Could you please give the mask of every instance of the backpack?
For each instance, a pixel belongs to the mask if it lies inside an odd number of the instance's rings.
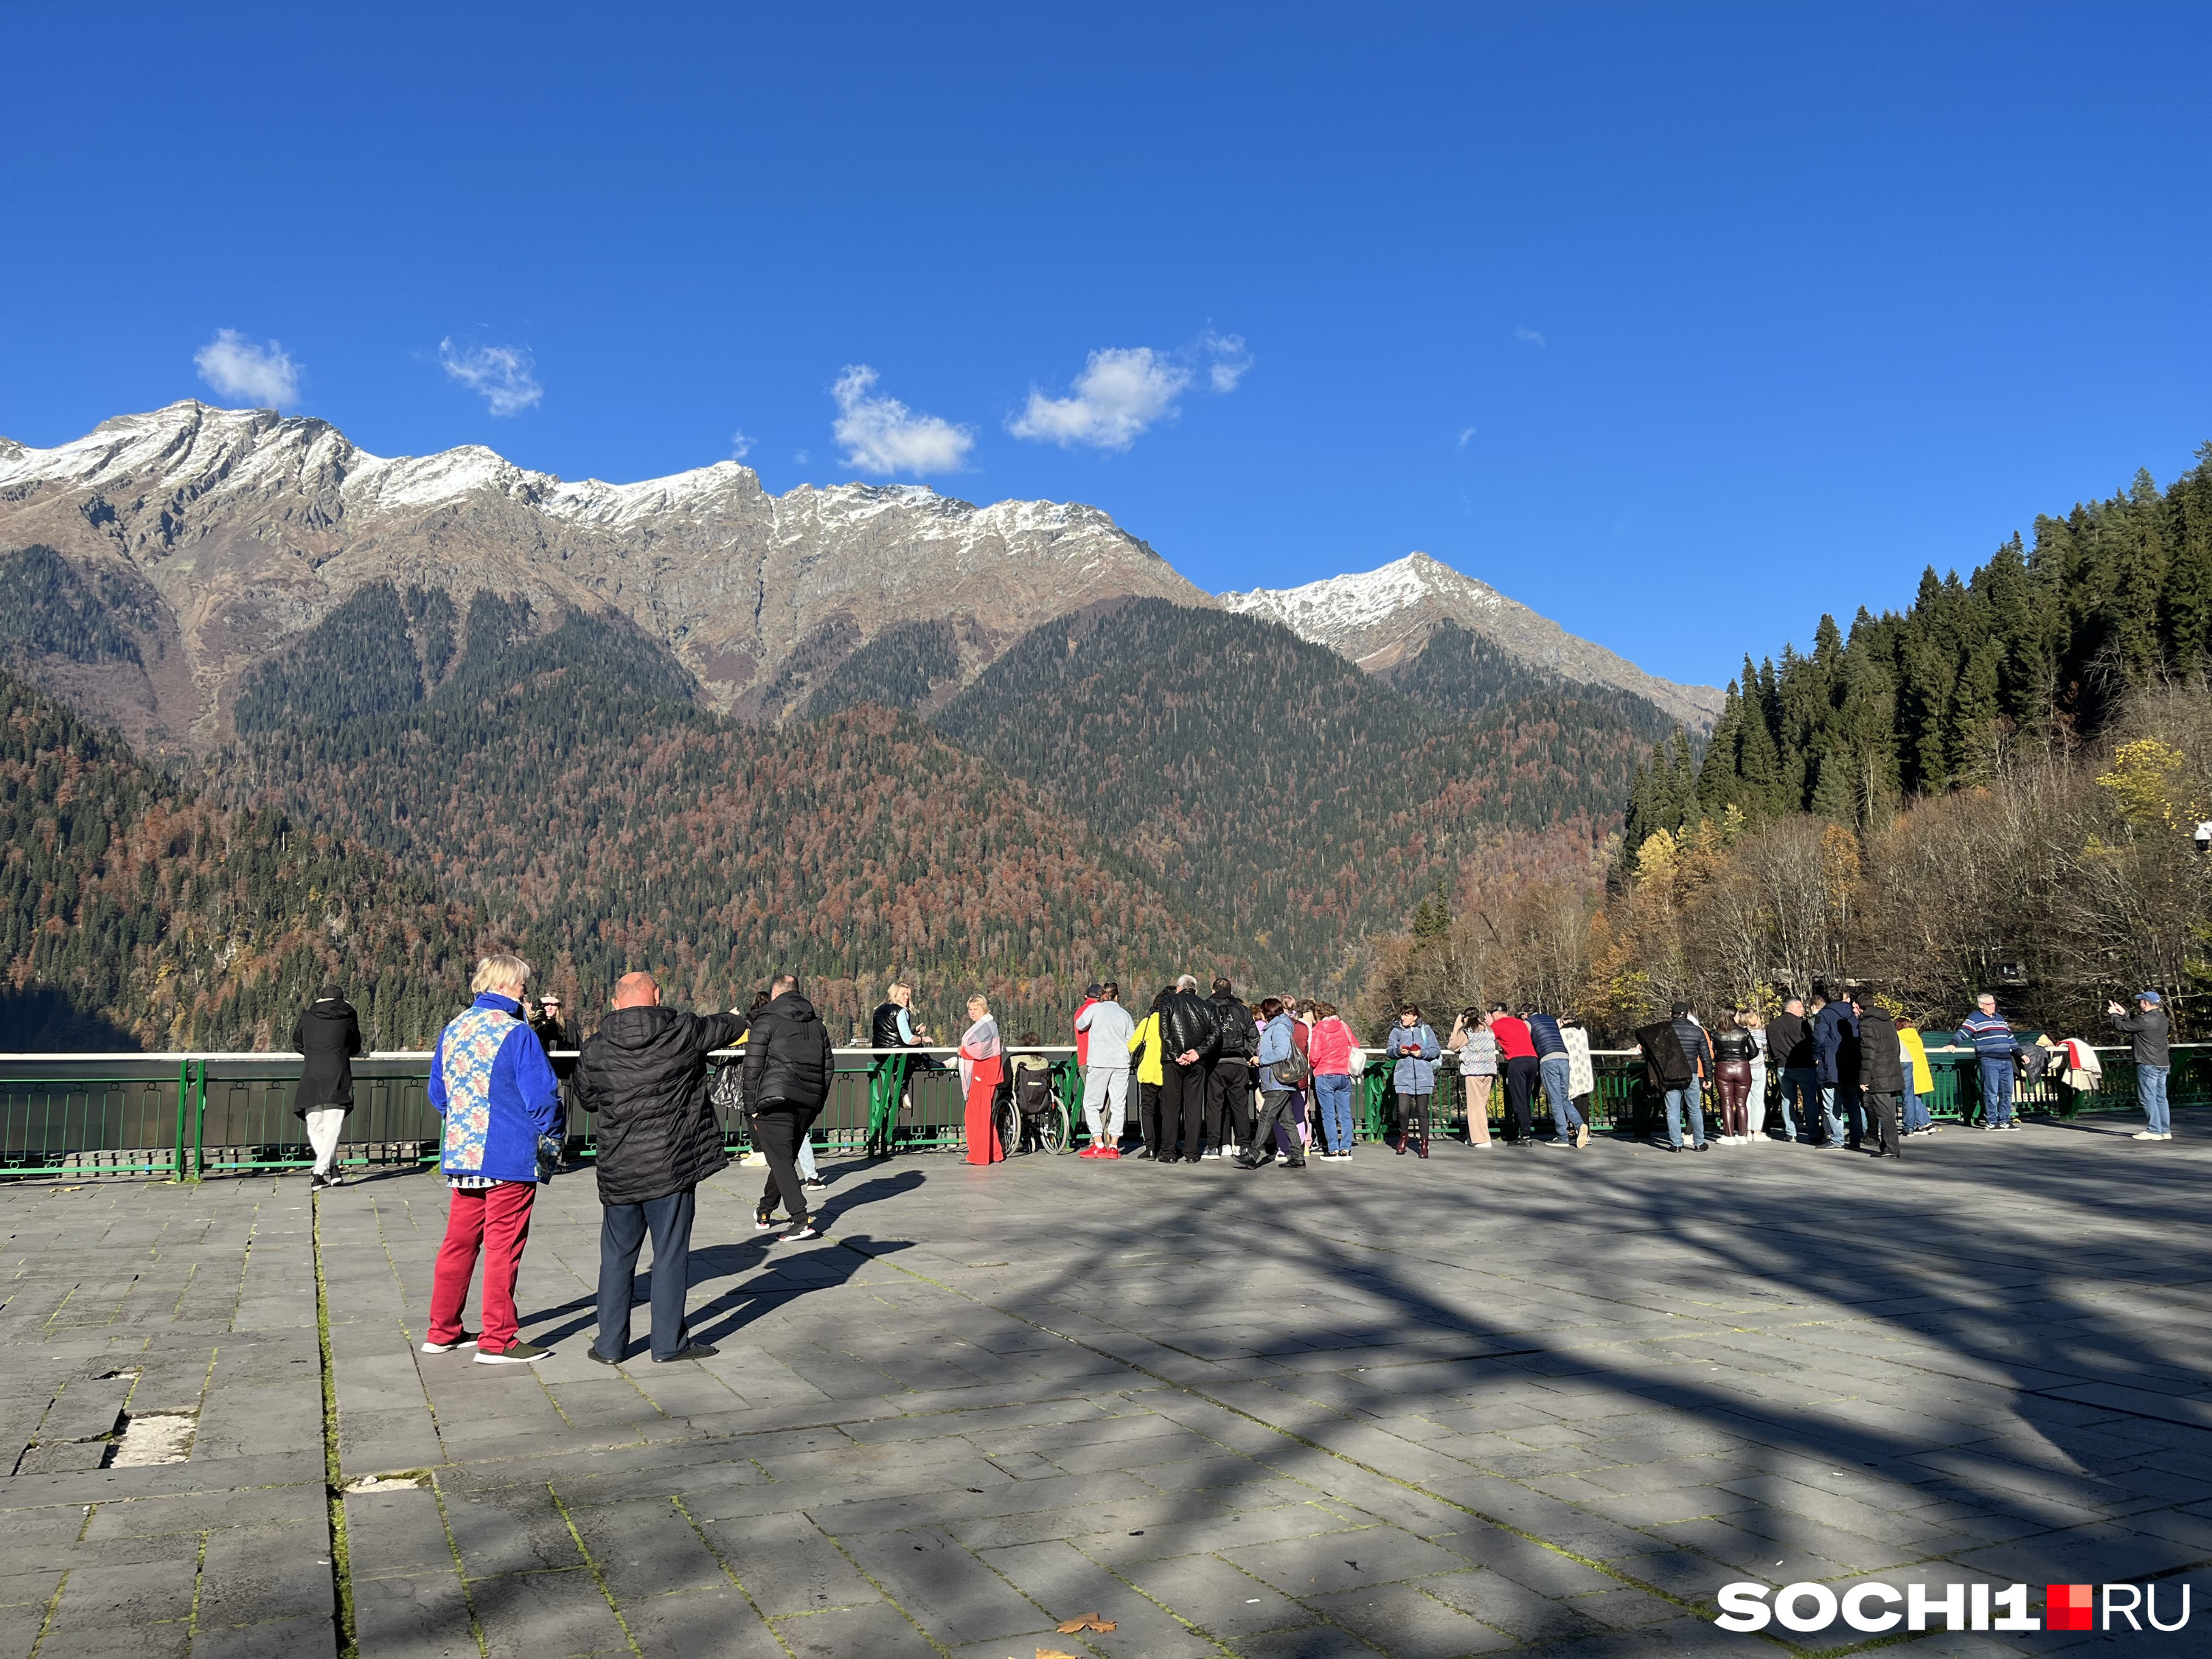
[[[1249,1060],[1256,1054],[1257,1030],[1250,1010],[1240,1000],[1231,999],[1225,1000],[1208,1000],[1208,1006],[1217,1020],[1221,1035],[1217,1055],[1222,1060],[1240,1059]]]

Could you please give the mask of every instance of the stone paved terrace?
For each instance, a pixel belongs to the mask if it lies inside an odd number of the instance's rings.
[[[527,1334],[556,1351],[535,1370],[416,1354],[444,1194],[434,1176],[393,1171],[310,1201],[305,1179],[0,1187],[10,1248],[0,1401],[14,1473],[0,1480],[0,1657],[331,1655],[342,1589],[362,1655],[1019,1656],[1043,1648],[1131,1659],[1773,1651],[1768,1638],[1717,1631],[1709,1598],[1731,1579],[2029,1583],[2160,1577],[2167,1600],[2212,1558],[2212,1406],[2203,1220],[2212,1139],[2200,1116],[2165,1146],[2134,1143],[2117,1119],[1917,1140],[1904,1168],[1784,1146],[1678,1156],[1608,1141],[1586,1153],[1442,1147],[1428,1164],[1378,1150],[1298,1174],[1029,1158],[984,1172],[939,1156],[830,1165],[832,1237],[807,1247],[759,1243],[747,1225],[756,1171],[727,1171],[702,1193],[690,1307],[716,1360],[611,1370],[586,1360],[599,1215],[590,1176],[565,1176],[542,1195],[522,1285]],[[197,1414],[188,1462],[100,1468],[119,1413]],[[342,1483],[398,1473],[406,1482],[343,1499],[349,1561],[335,1572],[326,1481],[325,1376]],[[1955,1633],[1925,1637],[1916,1653],[2054,1652],[2105,1637]],[[2202,1576],[2191,1632],[2113,1644],[2207,1652]],[[1055,1621],[1098,1611],[1115,1632],[1059,1636]],[[328,1364],[318,1338],[318,1264],[328,1312]]]

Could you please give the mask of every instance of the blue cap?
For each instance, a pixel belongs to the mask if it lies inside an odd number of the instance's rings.
[[[2138,993],[2136,1000],[2139,1002],[2155,1006],[2161,1004],[2162,999],[2156,990],[2146,989]]]

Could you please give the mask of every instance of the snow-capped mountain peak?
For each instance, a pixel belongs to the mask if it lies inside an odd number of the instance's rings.
[[[1678,685],[1656,678],[1606,648],[1577,637],[1526,605],[1425,553],[1415,551],[1372,571],[1340,575],[1290,588],[1226,592],[1218,597],[1224,610],[1273,619],[1310,641],[1327,646],[1371,672],[1382,672],[1419,653],[1439,623],[1448,621],[1488,639],[1531,666],[1564,679],[1633,691],[1693,726],[1709,726],[1722,705],[1723,695],[1714,688]]]

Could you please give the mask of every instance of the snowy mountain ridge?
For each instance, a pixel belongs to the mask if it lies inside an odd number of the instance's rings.
[[[1418,550],[1372,571],[1341,574],[1287,589],[1257,589],[1218,595],[1223,609],[1279,622],[1301,637],[1337,651],[1370,672],[1382,672],[1418,654],[1437,627],[1447,620],[1489,640],[1532,667],[1569,681],[1605,685],[1640,695],[1694,728],[1710,727],[1724,699],[1716,688],[1680,685],[1650,674],[1616,653],[1573,635],[1528,606]]]

